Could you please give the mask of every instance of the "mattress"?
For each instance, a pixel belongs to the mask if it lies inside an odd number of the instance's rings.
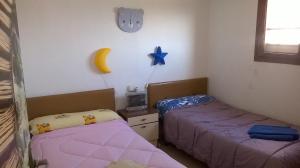
[[[299,127],[298,127],[274,120],[267,117],[250,113],[230,106],[216,100],[207,104],[184,108],[170,111],[165,115],[164,122],[164,132],[165,140],[173,144],[178,148],[183,150],[198,159],[207,163],[210,168],[300,168],[300,141],[284,142],[256,139],[251,139],[247,132],[254,124],[267,125],[287,126],[295,128],[299,131]]]
[[[46,159],[48,162],[48,168],[105,168],[114,161],[132,161],[150,168],[184,168],[184,166],[174,160],[165,153],[148,142],[132,130],[124,120],[115,120],[102,123],[56,130],[48,133],[37,135],[32,138],[31,144],[32,156],[34,160],[42,160]]]

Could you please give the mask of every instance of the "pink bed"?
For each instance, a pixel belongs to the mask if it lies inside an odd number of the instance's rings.
[[[31,144],[33,159],[40,160],[47,159],[48,163],[48,168],[106,168],[112,161],[125,160],[131,160],[150,168],[184,168],[184,166],[174,160],[162,151],[158,149],[133,131],[124,120],[115,120],[98,124],[63,129],[39,135],[33,137]]]

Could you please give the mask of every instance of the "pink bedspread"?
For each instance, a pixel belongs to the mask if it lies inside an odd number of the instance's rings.
[[[150,168],[184,168],[184,166],[174,160],[162,151],[158,149],[133,131],[124,120],[119,120],[113,121],[90,125],[63,129],[39,135],[33,137],[31,146],[32,150],[33,159],[38,160],[47,159],[48,163],[49,163],[48,168],[106,168],[112,161],[125,160],[131,160]]]

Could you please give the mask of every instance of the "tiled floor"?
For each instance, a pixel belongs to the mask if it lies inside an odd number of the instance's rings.
[[[175,147],[170,145],[166,146],[164,145],[160,145],[159,147],[173,158],[184,165],[188,168],[208,168],[204,164],[199,161],[198,161],[192,157],[181,151],[176,149]]]

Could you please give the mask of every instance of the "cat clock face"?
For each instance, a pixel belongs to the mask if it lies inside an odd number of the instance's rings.
[[[126,32],[132,33],[135,32],[139,31],[142,28],[143,24],[143,20],[144,10],[142,9],[133,9],[123,8],[119,8],[118,11],[118,25],[120,29]]]

